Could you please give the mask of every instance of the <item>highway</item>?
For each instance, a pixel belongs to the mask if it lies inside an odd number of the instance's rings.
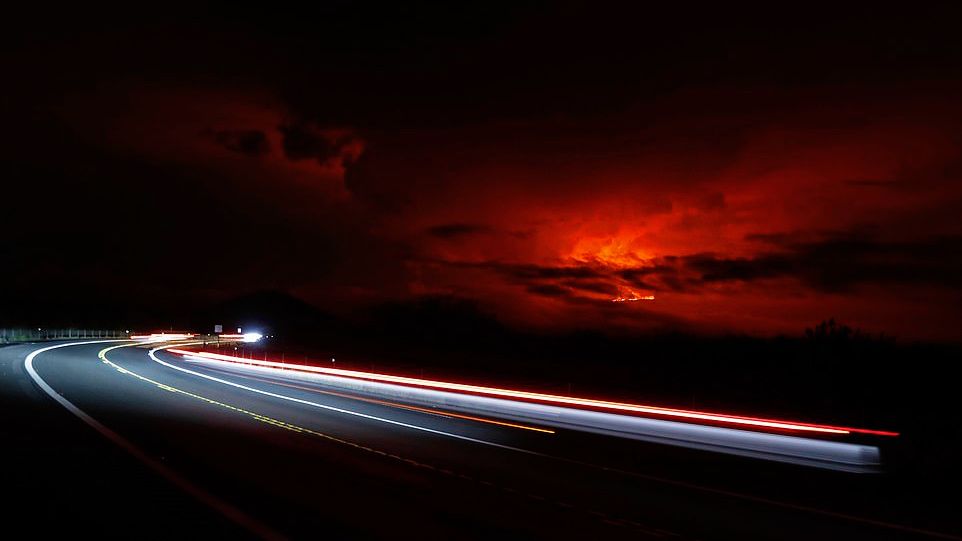
[[[445,411],[354,395],[315,382],[253,374],[186,361],[182,356],[148,345],[127,341],[27,344],[0,348],[0,374],[8,493],[23,496],[5,508],[10,519],[28,521],[38,529],[94,530],[105,537],[168,538],[175,534],[224,538],[495,539],[960,539],[957,526],[939,517],[952,516],[951,503],[920,505],[887,475],[846,473],[628,440],[505,419]]]

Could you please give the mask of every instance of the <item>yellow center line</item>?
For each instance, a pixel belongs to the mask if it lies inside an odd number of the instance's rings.
[[[308,434],[404,463],[416,467],[433,471],[448,476],[478,483],[482,485],[492,487],[507,493],[524,496],[541,501],[548,501],[585,512],[593,516],[606,516],[600,512],[581,509],[565,502],[560,502],[547,497],[517,490],[468,475],[414,460],[339,438],[314,430],[266,416],[261,414],[167,385],[133,372],[114,363],[106,357],[107,352],[124,347],[136,346],[136,344],[125,344],[106,348],[97,353],[102,362],[118,371],[165,390],[186,396],[242,414],[260,422],[294,432]],[[641,525],[627,521],[618,521],[617,525],[641,529]],[[515,448],[504,447],[521,452],[551,458],[549,455]]]
[[[280,382],[248,375],[233,374],[244,378],[306,391],[336,396],[366,402],[425,413],[443,417],[449,417],[475,421],[484,423],[551,434],[557,433],[554,430],[492,419],[456,413],[445,410],[440,410],[358,396],[339,392],[318,389],[291,383]]]
[[[251,411],[168,385],[154,380],[131,371],[114,363],[107,358],[106,353],[112,350],[132,346],[126,344],[104,348],[97,354],[102,362],[115,369],[122,374],[126,374],[153,385],[163,390],[183,395],[236,412],[244,414],[255,420],[297,432],[307,433],[333,441],[372,451],[372,449],[316,431],[273,418]]]

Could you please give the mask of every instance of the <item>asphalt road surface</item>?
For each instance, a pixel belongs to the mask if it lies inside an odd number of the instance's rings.
[[[6,526],[35,536],[68,533],[120,538],[173,538],[553,539],[961,539],[954,498],[928,494],[895,475],[841,473],[565,431],[543,431],[399,406],[336,393],[313,384],[280,378],[253,378],[185,362],[179,356],[158,351],[161,360],[300,401],[260,394],[172,369],[149,358],[150,346],[121,342],[75,344],[35,353],[58,343],[25,344],[0,348],[0,401]]]

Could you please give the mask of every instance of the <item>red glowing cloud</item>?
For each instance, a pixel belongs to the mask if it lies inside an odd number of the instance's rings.
[[[606,9],[565,5],[457,11],[458,17],[432,6],[380,13],[384,20],[337,5],[292,20],[260,12],[164,14],[138,21],[113,19],[115,13],[41,14],[42,23],[11,30],[5,56],[11,75],[4,112],[9,136],[2,147],[15,201],[47,201],[49,220],[36,220],[29,205],[6,210],[10,231],[29,223],[38,237],[123,238],[218,239],[244,245],[236,254],[211,253],[195,242],[188,250],[134,242],[38,256],[29,242],[14,241],[4,282],[22,307],[35,305],[35,297],[110,296],[126,290],[145,304],[211,303],[262,289],[284,290],[331,311],[355,312],[380,303],[405,303],[426,294],[470,299],[506,322],[535,327],[635,330],[675,329],[794,334],[832,315],[849,325],[905,337],[962,339],[962,113],[957,29],[952,8],[874,10],[870,21],[862,9],[804,10],[788,18],[756,9],[655,9],[647,5],[618,18]],[[93,214],[76,202],[99,193],[111,211]],[[185,259],[191,265],[143,266],[143,260]],[[119,258],[124,272],[104,267]]]
[[[717,115],[665,115],[642,124],[646,111],[635,111],[607,124],[610,134],[582,134],[583,125],[482,125],[457,134],[419,133],[420,159],[402,142],[396,152],[372,156],[371,170],[391,171],[386,179],[366,176],[349,184],[358,195],[397,203],[382,219],[379,233],[418,248],[409,261],[411,292],[461,295],[477,298],[508,318],[541,325],[594,325],[639,328],[687,323],[699,328],[751,330],[757,332],[795,332],[810,322],[833,315],[874,330],[913,336],[954,337],[958,295],[962,227],[956,219],[962,197],[958,123],[962,113],[950,100],[913,95],[874,102],[820,102],[821,96],[791,97],[774,109]],[[703,111],[705,96],[683,96],[663,107]],[[652,303],[610,303],[614,300],[654,296]]]
[[[326,307],[340,309],[425,295],[449,295],[473,299],[508,322],[539,327],[598,327],[630,330],[679,329],[793,333],[831,315],[866,329],[915,337],[958,337],[962,195],[961,110],[945,93],[918,88],[868,101],[839,88],[805,94],[708,92],[684,93],[645,106],[594,117],[490,121],[406,130],[364,130],[322,124],[296,115],[266,93],[176,89],[128,91],[126,102],[83,100],[87,107],[67,107],[67,117],[98,143],[119,152],[183,167],[210,179],[210,189],[249,194],[246,213],[263,218],[270,244],[284,243],[286,258],[260,258],[255,276],[287,276],[282,286]]]

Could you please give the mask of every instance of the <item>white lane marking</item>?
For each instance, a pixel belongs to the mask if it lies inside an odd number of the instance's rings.
[[[101,423],[55,391],[38,373],[34,367],[34,360],[39,354],[55,349],[81,345],[116,342],[128,342],[125,340],[100,340],[96,341],[74,342],[54,345],[34,350],[25,357],[24,364],[25,370],[37,386],[58,403],[108,440],[127,452],[173,484],[198,500],[219,512],[232,521],[264,539],[279,540],[285,538],[228,503],[214,496],[148,455],[142,450],[125,438]],[[128,347],[134,343],[117,347]]]
[[[578,465],[603,471],[707,493],[730,497],[761,504],[850,521],[866,525],[916,534],[935,538],[962,541],[962,537],[945,533],[843,513],[726,490],[622,469],[495,443],[443,432],[371,416],[256,389],[173,365],[157,358],[154,352],[177,346],[169,345],[152,349],[148,353],[149,358],[160,364],[176,370],[239,388],[266,395],[354,415],[360,416],[417,429],[493,446],[566,463]]]
[[[273,425],[303,433],[307,433],[405,463],[416,467],[429,469],[445,475],[456,477],[498,489],[516,495],[525,496],[543,502],[550,502],[564,507],[575,508],[574,506],[542,496],[521,491],[514,488],[495,484],[489,481],[477,479],[442,468],[352,442],[296,425],[221,402],[171,386],[166,385],[127,369],[109,360],[106,356],[107,352],[124,346],[113,346],[100,351],[99,357],[104,363],[120,372],[169,390],[254,417],[256,419]],[[671,533],[664,530],[648,528],[637,522],[621,518],[612,517],[601,511],[589,509],[580,509],[585,513],[613,525],[630,527],[657,537],[663,537],[662,533]],[[547,457],[547,455],[500,445],[505,448]],[[162,348],[155,348],[152,352]]]
[[[849,442],[820,440],[800,435],[782,435],[728,427],[714,426],[598,411],[590,411],[578,408],[519,401],[513,398],[480,396],[458,392],[360,379],[353,377],[286,369],[279,363],[264,363],[258,360],[231,358],[221,355],[172,349],[172,353],[183,354],[186,362],[180,366],[213,368],[215,375],[249,374],[277,376],[351,391],[409,401],[424,406],[444,405],[448,408],[466,413],[486,415],[496,414],[520,422],[532,422],[575,431],[582,431],[749,457],[847,471],[870,471],[878,462],[878,447]]]
[[[305,405],[402,427],[466,441],[515,451],[538,456],[546,456],[541,453],[511,446],[488,441],[402,422],[323,404],[311,401],[262,390],[173,365],[161,360],[155,355],[156,351],[177,346],[175,345],[156,347],[148,352],[148,356],[156,362],[166,367],[233,387],[264,395]]]

